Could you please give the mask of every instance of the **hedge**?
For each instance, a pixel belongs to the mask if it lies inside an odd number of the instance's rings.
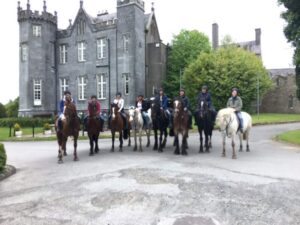
[[[5,150],[4,145],[0,143],[0,171],[1,171],[5,168],[6,164],[7,156]]]
[[[54,119],[52,118],[44,119],[46,118],[35,118],[25,117],[22,117],[18,118],[6,118],[0,119],[0,127],[8,127],[12,126],[17,123],[18,124],[22,127],[33,127],[31,126],[39,127],[43,127],[45,123],[53,124],[54,123]]]

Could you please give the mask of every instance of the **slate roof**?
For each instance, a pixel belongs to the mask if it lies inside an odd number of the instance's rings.
[[[281,69],[270,69],[268,70],[271,77],[271,78],[274,77],[278,76],[285,77],[293,75],[295,75],[295,69],[293,68],[285,68]]]

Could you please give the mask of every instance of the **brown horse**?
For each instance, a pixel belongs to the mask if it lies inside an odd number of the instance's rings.
[[[119,134],[119,139],[120,143],[119,147],[119,151],[122,152],[123,145],[123,141],[124,129],[125,125],[121,114],[117,105],[118,104],[112,104],[111,107],[111,118],[110,125],[112,137],[112,143],[111,152],[115,152],[114,151],[115,133],[118,132]],[[130,146],[130,143],[129,144]]]
[[[67,140],[69,136],[73,136],[74,140],[74,161],[78,161],[77,150],[77,142],[79,134],[80,127],[80,123],[79,118],[78,118],[75,104],[71,102],[71,97],[67,97],[65,102],[64,113],[65,118],[62,121],[62,130],[57,129],[57,125],[56,127],[56,131],[57,139],[59,147],[59,154],[58,159],[59,157],[58,163],[63,163],[63,154],[65,153]]]
[[[96,155],[99,151],[98,142],[100,132],[102,129],[102,123],[100,120],[99,115],[97,115],[97,113],[96,102],[89,102],[88,108],[90,109],[91,115],[88,116],[87,121],[87,129],[88,135],[90,142],[90,151],[89,155],[92,156],[93,156],[95,151]],[[94,147],[95,145],[95,149]]]
[[[181,154],[183,155],[187,155],[187,151],[186,150],[188,147],[187,141],[189,128],[188,126],[189,122],[189,118],[188,111],[184,111],[183,103],[181,99],[182,98],[176,98],[173,103],[173,108],[174,116],[173,121],[174,133],[175,141],[174,139],[174,144],[176,147],[174,153],[174,154],[178,155],[180,154],[179,143],[179,134],[182,134],[182,139]]]

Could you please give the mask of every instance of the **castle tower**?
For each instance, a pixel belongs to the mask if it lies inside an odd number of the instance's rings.
[[[117,26],[117,62],[118,90],[124,95],[125,101],[127,106],[135,103],[136,96],[140,94],[146,95],[145,94],[145,41],[144,2],[141,0],[117,0],[117,19],[118,17]]]
[[[26,9],[22,9],[19,1],[18,4],[19,40],[20,49],[19,78],[19,91],[20,97],[19,116],[41,116],[52,115],[56,108],[56,70],[55,49],[57,25],[57,13],[51,14],[47,11],[46,1],[44,1],[43,12],[33,11],[30,8],[30,2],[28,0]]]

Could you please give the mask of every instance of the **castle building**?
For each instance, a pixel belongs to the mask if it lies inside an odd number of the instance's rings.
[[[69,26],[65,29],[58,29],[57,23],[58,19],[57,13],[52,14],[47,11],[46,0],[42,12],[31,11],[29,0],[25,10],[18,4],[18,16],[20,40],[20,64],[19,68],[20,96],[19,116],[45,116],[54,115],[58,110],[58,102],[62,97],[65,90],[71,91],[79,111],[86,111],[87,101],[91,95],[96,95],[101,103],[103,110],[108,109],[116,93],[121,92],[125,100],[125,108],[135,104],[136,97],[140,94],[149,97],[153,95],[153,91],[161,86],[161,82],[165,79],[166,70],[167,48],[161,41],[155,16],[155,11],[153,5],[150,14],[145,14],[145,3],[141,0],[116,0],[117,13],[102,12],[95,17],[89,16],[84,9],[82,0],[74,23],[70,20]]]

